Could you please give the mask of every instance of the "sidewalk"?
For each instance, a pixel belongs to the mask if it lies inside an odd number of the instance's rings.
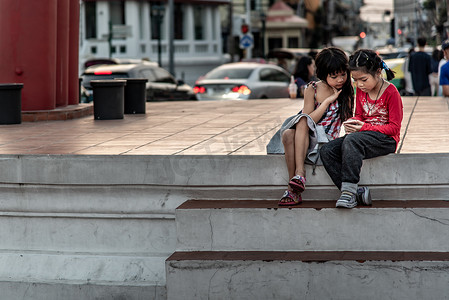
[[[285,118],[299,111],[302,107],[303,100],[277,99],[268,100],[234,101],[219,101],[153,102],[147,103],[147,115],[126,115],[122,120],[94,120],[93,115],[71,120],[59,121],[26,122],[16,125],[0,125],[0,154],[52,154],[107,155],[266,155],[265,147],[271,137],[276,131]],[[404,109],[404,116],[401,133],[401,143],[398,148],[399,153],[442,153],[449,152],[449,108],[447,100],[439,97],[403,97]]]

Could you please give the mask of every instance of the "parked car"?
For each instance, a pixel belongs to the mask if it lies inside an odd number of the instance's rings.
[[[127,64],[101,65],[88,67],[82,75],[82,86],[83,94],[87,101],[88,102],[92,101],[92,88],[90,84],[90,80],[107,80],[119,78],[140,78],[147,79],[146,88],[146,93],[147,101],[178,100],[196,100],[196,97],[191,86],[187,85],[181,80],[176,80],[169,72],[164,69],[159,67],[153,63],[140,63],[138,64]]]
[[[86,69],[91,66],[100,65],[109,65],[114,64],[112,65],[121,64],[141,64],[139,63],[149,64],[153,65],[158,66],[158,64],[159,63],[150,61],[147,59],[124,58],[123,58],[93,58],[85,61],[83,65],[85,70]]]
[[[233,63],[224,64],[208,72],[205,76],[198,80],[194,88],[198,100],[222,100],[226,99],[233,100],[263,99],[270,98],[289,98],[288,85],[290,81],[290,74],[282,68],[274,65],[250,62],[238,62]]]

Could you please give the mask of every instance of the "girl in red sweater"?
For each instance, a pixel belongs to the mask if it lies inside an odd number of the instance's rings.
[[[346,135],[324,145],[319,152],[325,168],[334,183],[341,191],[341,195],[337,202],[335,207],[352,208],[358,204],[371,205],[370,189],[366,187],[358,188],[363,160],[394,153],[399,142],[401,124],[403,116],[403,107],[400,95],[395,86],[386,81],[382,75],[382,69],[386,72],[388,80],[394,79],[394,74],[374,51],[363,49],[355,51],[349,60],[349,67],[353,79],[356,85],[356,115],[343,123]]]

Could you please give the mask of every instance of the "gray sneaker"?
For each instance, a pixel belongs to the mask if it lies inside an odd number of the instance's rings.
[[[367,187],[362,187],[358,188],[356,197],[358,204],[367,206],[372,205],[372,200],[370,192],[370,189]]]
[[[336,207],[339,208],[353,208],[357,206],[357,199],[356,201],[357,196],[356,195],[352,193],[347,191],[343,191],[341,194],[340,198],[337,200]]]

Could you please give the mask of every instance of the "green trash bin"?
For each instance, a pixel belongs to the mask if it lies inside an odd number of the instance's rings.
[[[20,124],[22,120],[21,115],[21,92],[23,87],[23,83],[2,83],[0,86],[0,101],[1,105],[0,110],[0,124]]]
[[[90,83],[93,89],[94,119],[99,120],[124,119],[124,88],[127,80],[92,80]]]

